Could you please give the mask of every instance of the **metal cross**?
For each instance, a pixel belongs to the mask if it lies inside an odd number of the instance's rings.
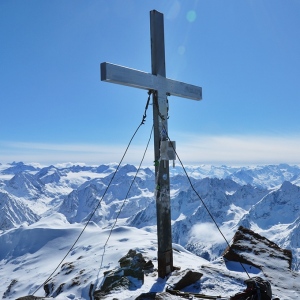
[[[202,88],[200,87],[184,83],[166,78],[165,61],[164,30],[164,25],[163,14],[153,9],[150,13],[151,54],[152,66],[152,73],[147,73],[121,66],[108,63],[107,62],[101,63],[101,80],[113,83],[149,90],[153,92],[153,109],[154,131],[154,144],[156,192],[157,225],[158,247],[158,276],[162,278],[169,274],[173,271],[172,237],[171,224],[170,199],[170,190],[169,163],[166,158],[162,159],[161,153],[162,147],[168,139],[168,123],[167,125],[168,112],[167,95],[171,95],[196,100],[202,100]]]

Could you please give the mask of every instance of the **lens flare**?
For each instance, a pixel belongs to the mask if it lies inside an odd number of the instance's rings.
[[[189,22],[193,22],[195,21],[197,16],[195,11],[193,10],[189,10],[186,16],[186,17]]]

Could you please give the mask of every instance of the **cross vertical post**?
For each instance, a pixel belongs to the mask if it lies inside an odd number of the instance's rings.
[[[168,111],[167,95],[166,86],[162,86],[154,92],[153,97],[154,144],[155,173],[156,185],[156,199],[157,221],[158,251],[158,276],[163,278],[173,271],[172,235],[171,226],[170,188],[169,169],[169,161],[161,160],[160,157],[160,149],[161,141],[166,141],[168,136],[168,123],[167,125]],[[152,74],[156,76],[166,77],[165,58],[164,33],[164,27],[163,14],[162,14],[154,10],[150,12],[151,55],[152,65]]]

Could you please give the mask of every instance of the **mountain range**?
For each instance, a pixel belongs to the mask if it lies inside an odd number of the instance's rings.
[[[94,246],[93,255],[103,249],[103,233],[111,230],[119,237],[116,245],[129,243],[130,239],[126,235],[130,232],[151,237],[152,244],[147,251],[154,250],[153,240],[156,230],[155,177],[153,166],[139,169],[132,165],[124,165],[117,169],[117,164],[107,164],[96,166],[65,164],[46,166],[15,162],[0,165],[0,274],[7,274],[4,286],[0,290],[0,295],[13,299],[21,294],[32,293],[39,284],[18,278],[27,271],[32,274],[33,281],[41,281],[33,274],[35,269],[43,277],[51,268],[43,266],[44,258],[40,257],[43,253],[57,263],[54,251],[58,248],[60,254],[68,249],[80,229],[87,224],[87,231],[91,235],[83,238],[85,242],[98,233],[102,236],[97,247],[94,241],[85,246],[81,246],[80,252],[87,252]],[[171,201],[172,235],[174,245],[199,259],[212,263],[218,261],[237,230],[241,225],[267,238],[281,247],[292,251],[291,269],[299,274],[300,264],[300,167],[284,164],[270,165],[241,167],[237,166],[215,166],[207,165],[170,168],[171,178]],[[86,274],[86,282],[66,299],[85,299],[83,295],[88,295],[87,282],[93,280]],[[131,246],[136,248],[145,249],[145,240]],[[226,237],[227,243],[219,231]],[[26,269],[26,265],[35,267]]]

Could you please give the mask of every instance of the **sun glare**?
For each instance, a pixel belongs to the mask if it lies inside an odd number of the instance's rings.
[[[195,21],[197,16],[195,11],[193,10],[189,10],[186,16],[186,17],[189,22],[193,22]]]

